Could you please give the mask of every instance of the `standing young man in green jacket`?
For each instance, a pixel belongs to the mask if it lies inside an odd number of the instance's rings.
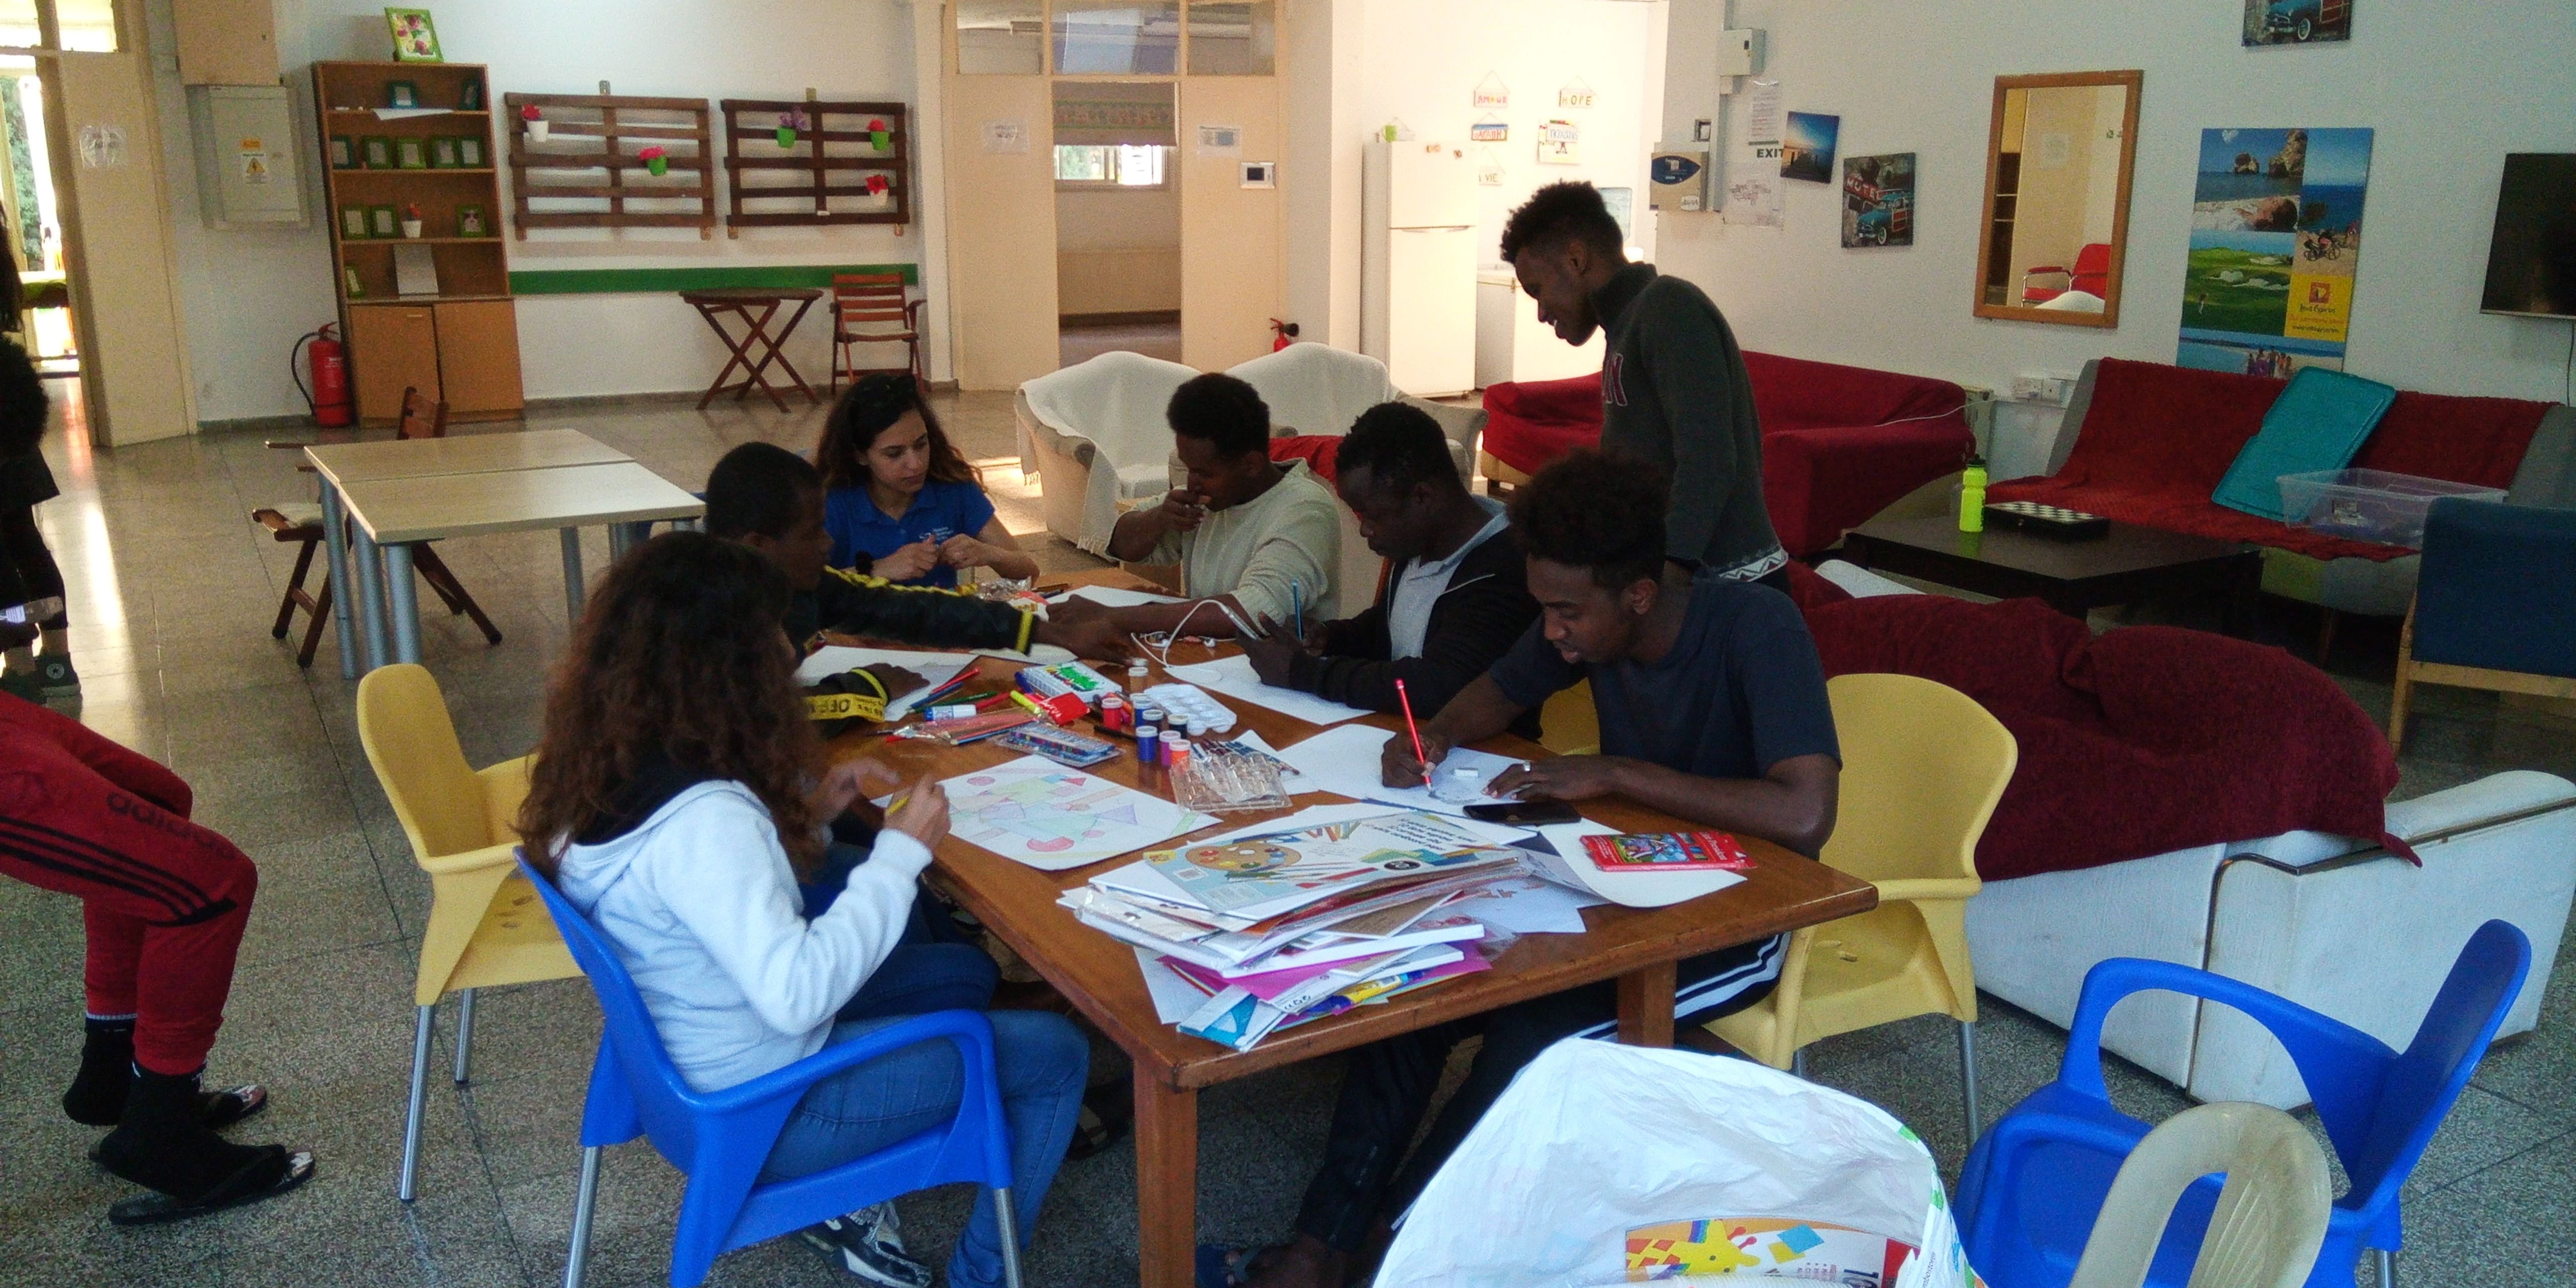
[[[1763,581],[1786,593],[1786,555],[1772,527],[1763,496],[1760,427],[1742,354],[1724,317],[1704,292],[1687,280],[1659,275],[1651,264],[1625,262],[1623,233],[1592,184],[1568,181],[1544,186],[1509,216],[1500,251],[1559,338],[1578,346],[1605,329],[1602,450],[1649,461],[1669,473],[1668,555],[1674,562],[1726,581]]]

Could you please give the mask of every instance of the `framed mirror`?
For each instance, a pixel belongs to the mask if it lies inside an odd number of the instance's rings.
[[[1998,77],[1995,83],[1975,316],[2109,328],[2118,324],[2142,71],[2122,71]]]

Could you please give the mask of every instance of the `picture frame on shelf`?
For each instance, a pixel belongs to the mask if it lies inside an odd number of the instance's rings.
[[[442,62],[443,58],[430,12],[425,9],[388,7],[383,10],[394,45],[394,60],[401,62]]]
[[[394,169],[392,139],[382,136],[366,136],[360,140],[360,156],[365,169]]]
[[[351,136],[334,134],[328,137],[328,162],[331,169],[340,170],[355,168],[358,162],[356,141]]]
[[[465,204],[457,206],[455,235],[459,237],[482,237],[491,235],[485,208],[478,204]]]
[[[486,152],[485,141],[480,135],[467,135],[456,138],[459,168],[474,169],[489,168],[490,162]]]
[[[391,239],[399,236],[398,215],[395,207],[390,204],[378,204],[367,207],[368,223],[368,238],[373,239]]]
[[[458,110],[471,112],[485,110],[485,94],[483,81],[478,77],[466,80],[460,88]]]
[[[393,140],[394,156],[394,169],[415,170],[431,168],[426,140],[420,138],[404,137]]]
[[[447,136],[438,136],[427,140],[429,167],[433,169],[458,169],[462,164],[459,158],[458,139]]]
[[[365,292],[355,265],[343,265],[343,283],[347,297],[352,299],[365,298]]]
[[[372,235],[369,226],[369,211],[365,205],[358,203],[348,203],[340,206],[338,211],[340,238],[345,241],[369,239]]]
[[[416,109],[420,106],[418,87],[414,81],[390,81],[386,87],[386,107],[393,109]]]

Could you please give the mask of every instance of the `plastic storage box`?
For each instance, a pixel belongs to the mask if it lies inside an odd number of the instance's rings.
[[[2287,522],[2323,533],[2356,540],[2420,548],[2430,505],[2439,498],[2455,497],[2501,502],[2507,490],[2369,469],[2347,469],[2285,475],[2278,478]]]

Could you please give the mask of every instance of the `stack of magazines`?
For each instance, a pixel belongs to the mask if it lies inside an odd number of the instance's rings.
[[[1182,1031],[1247,1050],[1274,1031],[1485,968],[1486,926],[1445,906],[1530,872],[1521,851],[1491,843],[1449,817],[1406,812],[1230,837],[1156,852],[1066,892],[1060,901],[1085,923],[1136,947],[1209,996],[1205,1005],[1179,1024]]]

